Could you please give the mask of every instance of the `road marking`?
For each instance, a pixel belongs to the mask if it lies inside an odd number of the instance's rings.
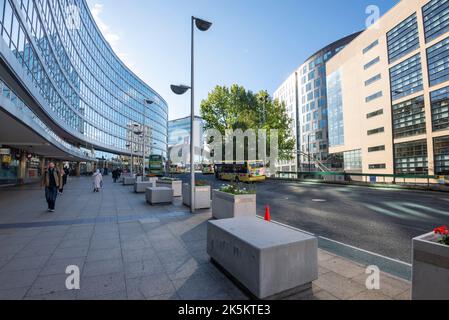
[[[327,200],[323,199],[312,199],[313,202],[327,202]]]
[[[302,232],[309,235],[331,242],[362,252],[375,256],[391,261],[397,263],[401,264],[408,267],[411,267],[412,265],[403,261],[399,260],[389,257],[376,253],[357,247],[350,245],[334,240],[325,237],[319,236],[310,232],[281,223],[274,220],[271,221],[271,222],[297,231]],[[257,216],[259,219],[263,219],[263,217]]]
[[[412,265],[403,261],[395,259],[376,253],[360,248],[346,244],[343,243],[338,241],[323,237],[319,236],[318,238],[324,239],[324,240],[336,243],[340,245],[345,246],[352,249],[359,251],[364,252],[371,255],[377,256],[384,259],[397,263],[410,267],[412,266]]]

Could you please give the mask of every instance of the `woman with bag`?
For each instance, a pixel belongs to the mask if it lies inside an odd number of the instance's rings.
[[[101,173],[100,170],[97,170],[93,175],[93,180],[94,178],[93,184],[94,188],[94,192],[99,192],[100,188],[102,188],[103,178]]]

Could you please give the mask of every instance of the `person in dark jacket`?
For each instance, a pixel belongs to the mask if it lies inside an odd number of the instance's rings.
[[[62,186],[62,177],[59,171],[55,166],[54,162],[50,162],[47,169],[43,175],[42,184],[45,188],[45,194],[49,212],[55,212],[55,206],[59,188]]]
[[[59,193],[62,195],[64,191],[64,188],[67,183],[68,177],[70,173],[70,171],[68,167],[64,167],[62,171],[61,170],[62,180],[62,184],[59,189]]]

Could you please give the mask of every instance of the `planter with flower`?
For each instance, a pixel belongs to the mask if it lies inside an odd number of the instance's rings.
[[[256,217],[256,188],[249,186],[244,186],[237,184],[232,184],[230,185],[225,185],[217,190],[213,190],[212,207],[212,214],[215,219],[223,219],[247,217]]]
[[[168,187],[173,189],[173,196],[176,197],[181,197],[182,195],[182,181],[178,179],[166,177],[162,178],[157,181],[157,185],[160,187]]]
[[[449,229],[446,225],[436,229],[432,232],[413,239],[412,292],[412,300],[449,300]]]
[[[206,181],[197,180],[195,188],[195,209],[209,209],[211,206],[211,188]],[[183,204],[189,207],[191,206],[191,189],[190,184],[182,184],[182,190]]]

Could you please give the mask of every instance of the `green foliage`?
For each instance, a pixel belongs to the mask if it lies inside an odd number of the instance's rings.
[[[243,195],[256,194],[256,190],[254,186],[250,185],[249,187],[245,187],[239,184],[233,183],[229,185],[223,185],[219,190],[219,191],[227,193],[234,195]]]
[[[261,91],[255,94],[241,86],[234,85],[229,88],[225,86],[218,86],[209,94],[207,99],[202,101],[201,106],[201,115],[205,122],[205,129],[214,129],[220,131],[224,137],[226,130],[235,130],[240,129],[243,131],[250,129],[258,130],[263,129],[267,130],[268,139],[267,144],[267,148],[269,148],[270,142],[270,130],[274,129],[278,130],[279,138],[279,156],[281,160],[289,160],[293,158],[293,154],[295,147],[295,141],[293,137],[291,129],[292,121],[289,117],[286,111],[286,106],[271,98],[267,91]],[[249,160],[258,160],[256,159],[246,159]]]

